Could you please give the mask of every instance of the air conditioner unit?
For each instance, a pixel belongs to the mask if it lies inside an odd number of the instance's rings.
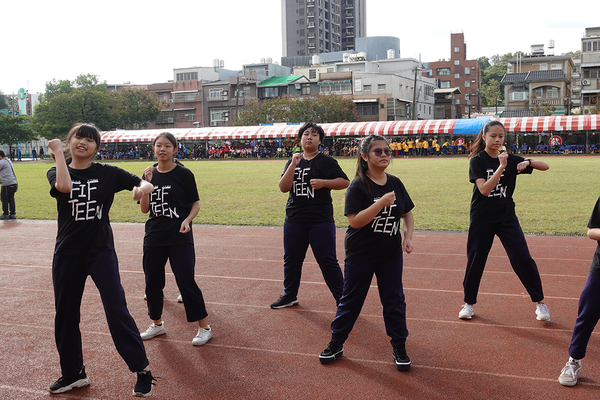
[[[583,79],[582,81],[582,85],[590,85],[590,80],[588,79]]]
[[[228,100],[228,95],[227,93],[223,93],[221,96],[221,100]]]
[[[229,111],[223,111],[222,114],[223,117],[228,117],[229,115]]]
[[[223,119],[224,122],[228,122],[229,121],[229,117],[228,116],[224,116]]]
[[[167,120],[168,123],[174,123],[174,119],[173,117],[169,117]]]
[[[217,121],[210,121],[210,126],[212,127],[216,127],[217,125]]]

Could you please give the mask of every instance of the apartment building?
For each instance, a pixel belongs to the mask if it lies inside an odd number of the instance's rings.
[[[481,110],[481,72],[477,60],[467,60],[467,46],[465,42],[463,33],[451,33],[451,56],[449,61],[438,61],[429,63],[430,71],[426,72],[428,76],[436,79],[438,88],[443,89],[454,88],[458,88],[461,93],[454,94],[455,108],[456,115],[452,118],[469,118],[471,114]]]
[[[546,54],[543,45],[532,45],[531,55],[508,60],[507,74],[503,78],[501,82],[504,86],[505,108],[501,117],[518,117],[556,114],[570,114],[572,89],[572,76],[574,68],[574,63],[571,56]]]
[[[585,28],[585,35],[582,39],[582,43],[581,62],[580,66],[581,70],[581,105],[583,114],[590,112],[592,107],[600,108],[600,27]]]
[[[283,57],[302,56],[340,51],[355,50],[355,38],[366,36],[366,0],[282,0],[282,21]]]

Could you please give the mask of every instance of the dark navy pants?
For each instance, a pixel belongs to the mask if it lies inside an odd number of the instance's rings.
[[[336,230],[334,222],[318,223],[295,223],[285,221],[284,226],[283,238],[284,250],[284,295],[296,298],[299,290],[303,262],[310,243],[314,256],[321,270],[325,281],[336,301],[341,298],[343,290],[343,278],[336,254]]]
[[[372,281],[373,276],[375,273],[381,303],[383,307],[383,317],[387,334],[391,339],[390,344],[394,347],[405,344],[408,333],[406,325],[406,306],[402,280],[403,262],[402,253],[400,255],[384,262],[378,263],[359,263],[346,261],[344,272],[344,291],[334,319],[331,325],[333,339],[340,343],[344,343],[352,329],[361,311]]]
[[[2,185],[0,188],[0,198],[2,205],[2,213],[5,215],[9,215],[9,211],[12,215],[16,214],[15,203],[15,193],[18,187],[15,183],[15,185]]]
[[[600,276],[590,273],[583,290],[580,296],[578,313],[573,332],[571,343],[569,349],[569,355],[575,359],[581,359],[585,357],[587,346],[592,333],[596,325],[600,318]]]
[[[163,312],[163,291],[165,284],[165,266],[168,259],[181,295],[188,323],[198,321],[208,316],[202,293],[195,280],[195,252],[193,243],[169,246],[144,246],[143,265],[145,275],[146,287],[145,292],[147,297],[148,315],[153,320],[160,320]]]
[[[512,267],[533,301],[538,302],[544,299],[541,281],[537,266],[530,254],[525,237],[517,219],[498,223],[471,223],[468,231],[467,254],[468,259],[466,271],[463,283],[464,291],[464,302],[470,304],[476,304],[478,291],[480,283],[489,252],[493,244],[494,236],[498,236],[507,254]]]
[[[86,280],[88,275],[92,278],[100,294],[109,328],[115,347],[132,372],[140,371],[149,365],[144,346],[137,326],[127,308],[124,290],[121,285],[116,254],[113,250],[79,255],[68,255],[54,254],[52,271],[55,299],[55,336],[63,376],[70,377],[77,375],[83,367],[82,342],[79,326],[80,320],[80,308]]]

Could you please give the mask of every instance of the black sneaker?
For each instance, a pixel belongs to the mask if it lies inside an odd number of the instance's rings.
[[[410,370],[411,364],[410,359],[407,354],[404,346],[398,346],[393,348],[393,355],[396,367],[397,370],[402,371],[406,371]]]
[[[137,381],[135,386],[133,390],[133,396],[140,397],[149,397],[152,393],[152,386],[156,384],[152,381],[156,380],[152,375],[149,370],[137,371]]]
[[[274,309],[278,309],[297,305],[299,304],[297,298],[292,298],[285,295],[281,295],[279,299],[274,302],[269,306]]]
[[[325,350],[319,355],[319,359],[322,364],[327,364],[332,363],[339,357],[343,356],[343,345],[332,339]]]
[[[57,394],[66,392],[71,390],[75,388],[80,388],[85,387],[90,385],[90,381],[85,372],[85,368],[82,368],[81,372],[75,376],[66,378],[64,377],[59,378],[56,382],[51,385],[49,389],[50,393]]]

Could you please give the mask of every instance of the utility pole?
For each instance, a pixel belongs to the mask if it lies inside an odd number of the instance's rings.
[[[417,115],[417,78],[419,69],[419,65],[415,65],[415,71],[413,89],[413,109],[412,118],[413,120],[417,120],[418,116]]]

